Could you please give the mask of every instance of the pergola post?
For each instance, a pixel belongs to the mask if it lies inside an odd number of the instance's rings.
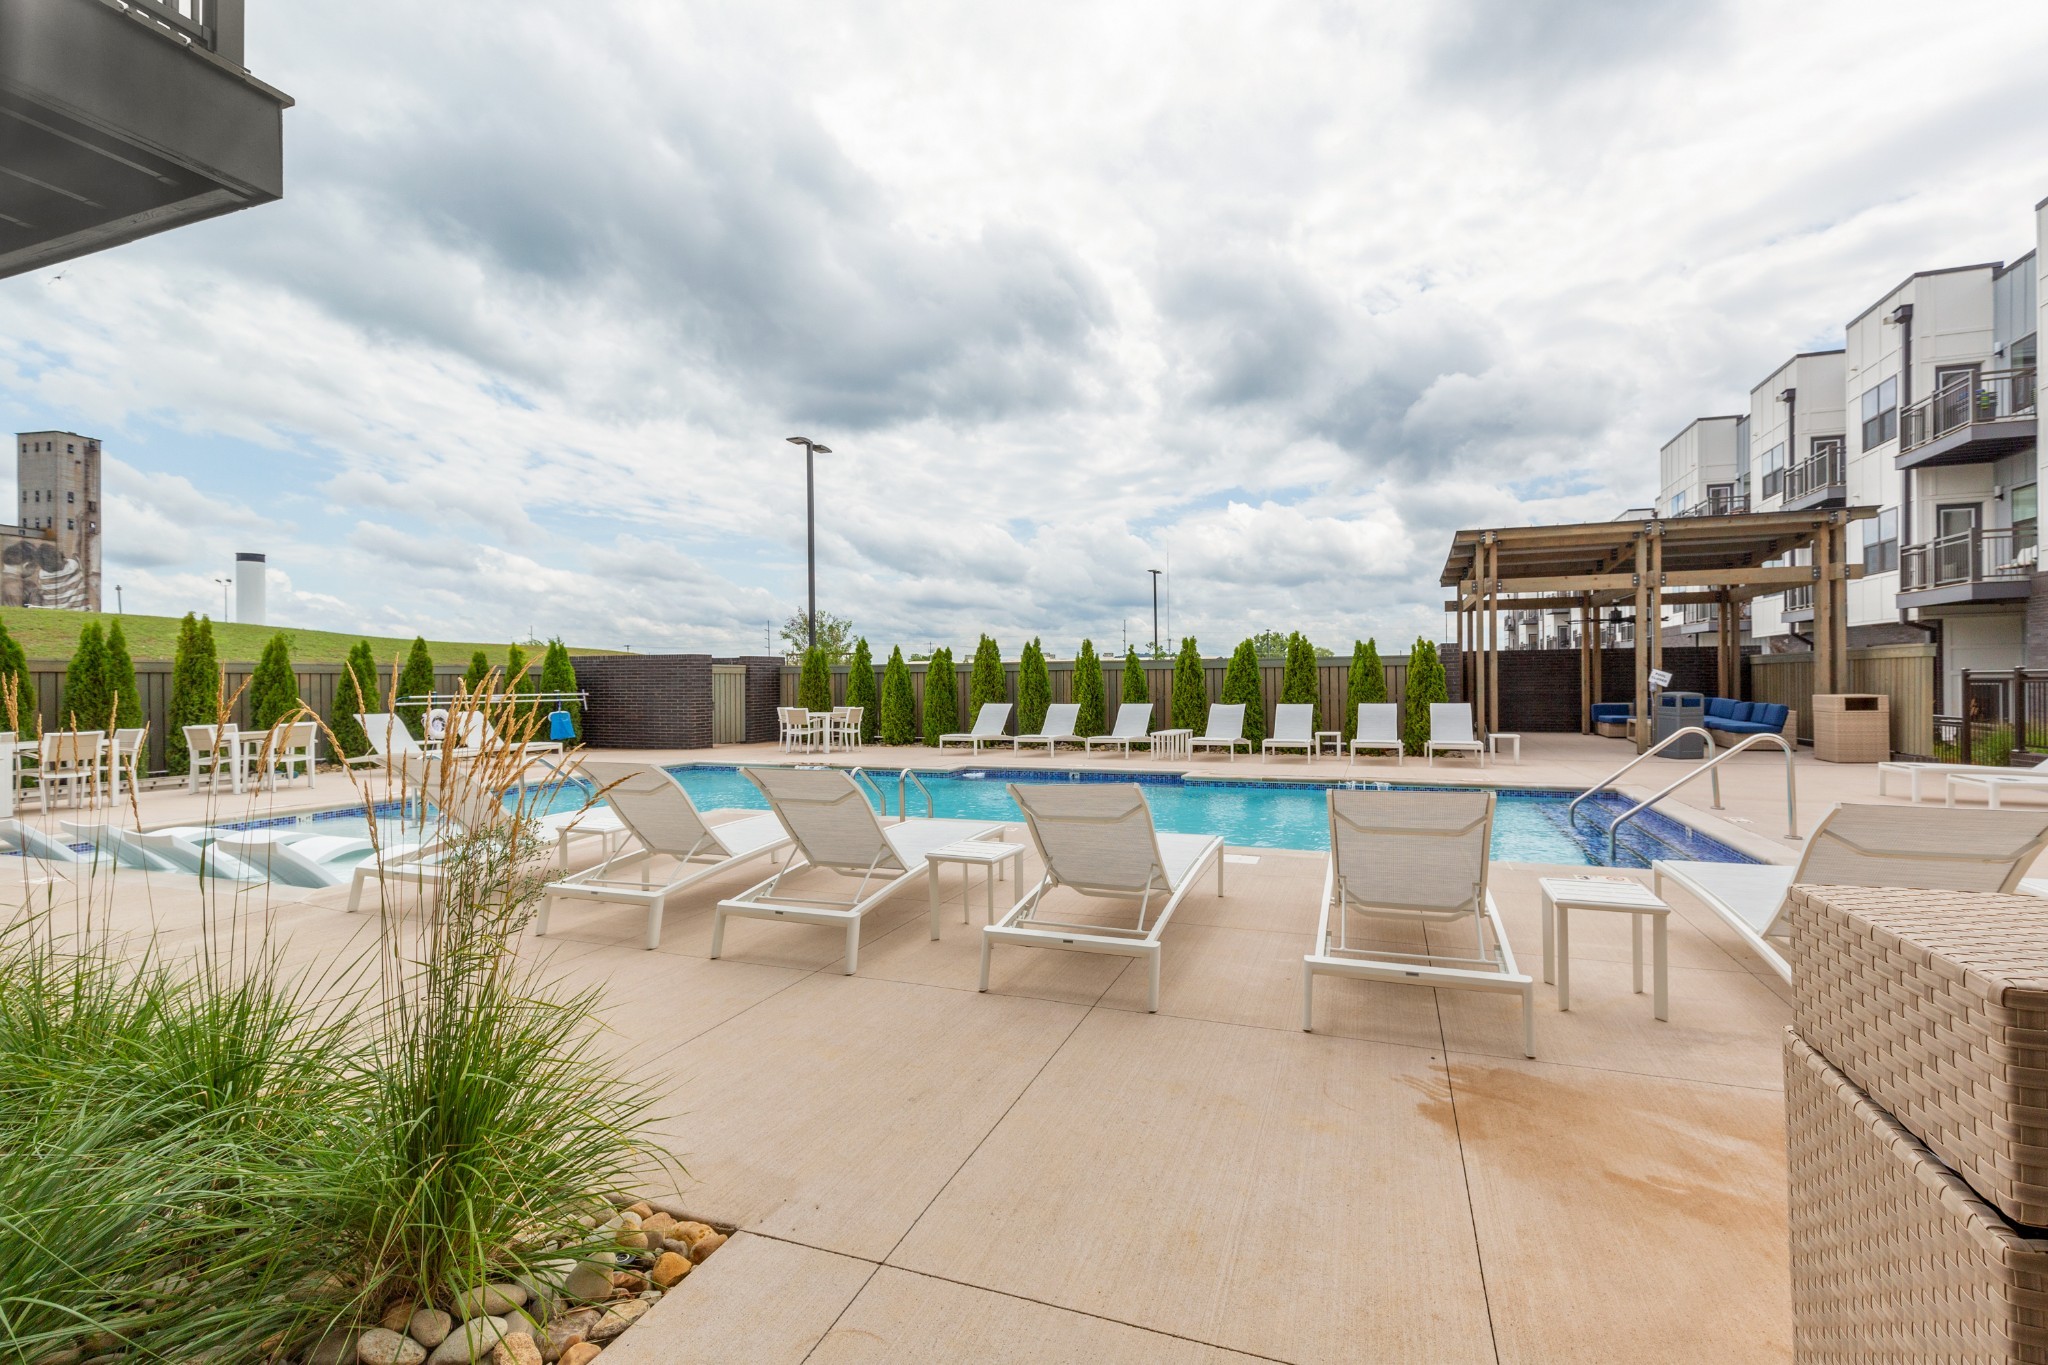
[[[1635,547],[1635,698],[1633,714],[1637,717],[1636,734],[1638,753],[1643,752],[1650,745],[1651,719],[1649,711],[1649,671],[1652,666],[1647,637],[1656,634],[1653,626],[1646,628],[1650,607],[1649,579],[1650,575],[1649,540],[1647,528],[1637,536]]]
[[[1590,597],[1582,597],[1578,610],[1580,624],[1579,639],[1580,690],[1581,701],[1580,710],[1581,733],[1586,734],[1591,732],[1590,707],[1592,700],[1592,665],[1589,651],[1591,616]]]
[[[1499,625],[1500,547],[1497,539],[1489,537],[1490,545],[1488,557],[1488,624],[1489,634],[1487,700],[1487,710],[1480,722],[1488,735],[1499,729]]]

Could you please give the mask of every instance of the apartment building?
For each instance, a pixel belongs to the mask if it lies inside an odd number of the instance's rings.
[[[1846,499],[1845,352],[1839,349],[1796,353],[1753,386],[1749,394],[1748,430],[1751,446],[1750,508],[1760,512],[1793,511],[1844,506]],[[1757,599],[1751,605],[1750,636],[1774,650],[1811,648],[1806,630],[1814,613],[1811,587]]]
[[[1660,449],[1660,489],[1656,512],[1667,517],[1727,515],[1749,511],[1748,490],[1744,487],[1749,447],[1747,414],[1696,417]],[[1711,604],[1691,604],[1671,612],[1663,624],[1668,644],[1695,644],[1698,636],[1714,632],[1719,609]]]

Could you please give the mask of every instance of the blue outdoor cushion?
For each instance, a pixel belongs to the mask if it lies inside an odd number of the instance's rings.
[[[1720,697],[1709,697],[1705,704],[1705,714],[1711,718],[1739,719],[1734,710],[1738,704],[1729,699]]]
[[[1715,717],[1707,719],[1706,726],[1711,730],[1724,733],[1743,735],[1773,732],[1772,727],[1756,722],[1735,720]]]
[[[1591,719],[1596,723],[1609,723],[1625,721],[1630,718],[1632,711],[1632,703],[1593,703],[1590,707]]]
[[[1744,722],[1758,720],[1757,714],[1758,704],[1751,702],[1739,702],[1734,704],[1729,715],[1730,719]]]
[[[1789,709],[1786,705],[1771,703],[1756,703],[1753,719],[1760,723],[1765,730],[1775,732],[1783,729],[1789,714]]]

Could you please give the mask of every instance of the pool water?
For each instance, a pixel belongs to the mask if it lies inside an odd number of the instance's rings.
[[[1221,834],[1228,845],[1320,851],[1328,848],[1326,790],[1332,786],[1367,786],[1428,791],[1402,784],[1227,781],[1164,775],[1134,775],[989,768],[917,774],[932,798],[932,813],[942,817],[1020,821],[1021,814],[1005,788],[1008,782],[1136,781],[1142,785],[1158,829],[1172,832]],[[1573,865],[1607,866],[1605,829],[1632,802],[1607,791],[1581,805],[1575,830],[1567,819],[1570,792],[1499,789],[1492,846],[1493,860]],[[1753,859],[1653,810],[1624,827],[1613,866],[1645,867],[1653,857],[1748,863]],[[767,801],[736,767],[684,764],[670,769],[701,809],[728,808],[767,809]],[[587,786],[571,785],[545,793],[541,810],[574,809],[587,799]],[[869,770],[895,811],[896,771]],[[911,812],[925,814],[924,801],[914,785],[909,790]]]

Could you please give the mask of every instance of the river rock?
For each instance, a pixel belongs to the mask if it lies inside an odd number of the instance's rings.
[[[627,1205],[625,1211],[630,1213],[643,1220],[650,1216],[655,1212],[651,1205],[644,1200],[640,1200]]]
[[[402,1300],[391,1305],[380,1318],[379,1325],[384,1328],[401,1334],[405,1333],[418,1306],[411,1301]]]
[[[508,1336],[497,1344],[491,1356],[492,1365],[543,1365],[540,1349],[530,1334],[519,1333]]]
[[[587,1365],[599,1357],[602,1348],[592,1342],[584,1341],[577,1344],[564,1353],[560,1360],[560,1365]]]
[[[658,1212],[642,1218],[641,1230],[652,1236],[666,1238],[674,1236],[680,1220],[665,1212]]]
[[[586,1339],[590,1330],[602,1315],[598,1309],[577,1309],[548,1323],[538,1337],[543,1361],[558,1361],[572,1347]]]
[[[602,1344],[612,1340],[624,1332],[652,1306],[638,1299],[612,1303],[587,1335],[590,1341]]]
[[[429,1358],[428,1365],[470,1365],[474,1362],[488,1358],[492,1350],[508,1333],[508,1325],[503,1318],[485,1315],[471,1318],[456,1326]]]
[[[700,1263],[727,1241],[725,1234],[713,1231],[708,1236],[692,1241],[690,1255],[693,1262]]]
[[[458,1320],[477,1316],[504,1316],[525,1305],[529,1296],[525,1287],[515,1283],[491,1283],[456,1294],[453,1304],[453,1313]]]
[[[325,1334],[305,1356],[306,1365],[341,1365],[356,1358],[357,1346],[356,1332],[347,1330],[335,1330]]]
[[[437,1347],[446,1340],[453,1325],[453,1317],[445,1311],[429,1307],[419,1309],[412,1314],[407,1325],[407,1331],[413,1340],[430,1349]]]
[[[688,1275],[692,1268],[692,1262],[685,1256],[672,1251],[666,1251],[657,1259],[650,1273],[650,1278],[654,1286],[664,1290],[668,1289]]]
[[[600,1302],[610,1297],[612,1286],[612,1265],[604,1260],[588,1259],[578,1262],[563,1281],[563,1295],[568,1299],[581,1302]]]
[[[380,1326],[365,1330],[358,1340],[356,1358],[360,1365],[421,1365],[428,1357],[427,1348],[418,1341],[391,1328]]]

